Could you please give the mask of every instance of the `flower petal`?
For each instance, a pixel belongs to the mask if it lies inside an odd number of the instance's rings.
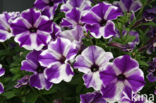
[[[4,91],[4,87],[2,83],[0,83],[0,93],[1,95]]]
[[[123,73],[131,70],[135,68],[139,67],[139,66],[136,60],[132,59],[129,55],[123,55],[125,56],[121,56],[115,59],[114,62],[115,66]]]

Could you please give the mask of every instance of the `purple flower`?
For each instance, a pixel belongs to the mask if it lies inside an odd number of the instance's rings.
[[[73,9],[73,8],[77,8],[81,11],[89,10],[91,7],[91,2],[88,0],[68,0],[66,3],[61,6],[61,10],[65,12],[66,12]]]
[[[5,70],[3,69],[1,63],[0,66],[0,77],[4,75],[5,74]],[[0,94],[4,92],[4,87],[2,83],[0,81]]]
[[[149,63],[149,68],[148,72],[149,72],[147,76],[148,80],[151,82],[155,82],[156,80],[156,58],[153,58],[153,61]]]
[[[147,54],[151,54],[156,51],[156,27],[150,27],[150,30],[147,34],[147,35],[150,39],[147,43],[145,47],[146,47],[147,51],[146,50]]]
[[[28,84],[29,82],[30,77],[31,76],[27,75],[21,78],[21,79],[17,81],[17,84],[13,87],[17,88],[20,88],[21,87]]]
[[[51,35],[52,40],[56,40],[60,33],[62,32],[60,26],[56,25],[58,24],[53,23],[52,26],[52,31],[50,35]]]
[[[94,6],[91,10],[84,14],[84,15],[81,20],[82,20],[82,22],[86,23],[85,28],[88,30],[86,31],[90,31],[91,35],[96,38],[100,38],[102,36],[106,39],[107,39],[115,35],[116,34],[115,29],[115,25],[111,20],[117,19],[117,17],[121,15],[121,12],[119,12],[117,7],[107,3],[103,2],[101,3],[100,3]]]
[[[84,38],[84,35],[83,30],[81,26],[78,26],[74,27],[74,28],[70,30],[66,30],[61,33],[60,34],[59,36],[67,39],[71,41],[72,42],[74,42],[77,46],[78,49],[80,49],[82,44],[82,38]]]
[[[156,17],[155,19],[156,15],[156,7],[153,8],[149,9],[148,9],[144,11],[143,16],[146,22],[147,21],[152,21],[156,23]]]
[[[92,92],[94,93],[81,94],[80,96],[81,102],[79,103],[106,103],[106,102],[102,96],[99,92]]]
[[[135,12],[139,10],[142,6],[142,2],[141,4],[140,0],[121,0],[114,3],[114,4],[118,6],[121,11],[123,12],[127,11],[128,12],[133,12],[131,11]]]
[[[26,60],[22,61],[21,71],[22,70],[23,70],[34,73],[30,76],[30,78],[29,82],[31,86],[36,88],[40,90],[43,89],[49,90],[52,86],[52,83],[47,80],[44,75],[45,67],[43,67],[39,64],[38,59],[41,52],[42,51],[35,51],[35,50],[31,52],[26,56]]]
[[[83,26],[83,23],[81,21],[81,13],[79,9],[77,8],[73,8],[72,10],[66,13],[66,18],[63,18],[61,24],[61,26],[66,27],[73,28],[78,25]]]
[[[0,14],[0,42],[4,42],[5,41],[11,37],[13,36],[11,26],[10,28],[10,24],[19,14],[19,12],[5,12],[2,14]]]
[[[60,3],[62,3],[62,0],[36,0],[34,4],[34,8],[35,7],[42,10],[42,14],[47,16],[51,19],[53,19],[53,17],[55,13],[55,11]]]
[[[141,69],[139,69],[139,65],[137,61],[133,59],[128,55],[123,55],[125,56],[121,56],[114,59],[113,63],[108,65],[105,70],[101,71],[100,73],[100,77],[103,82],[104,85],[101,91],[104,97],[108,99],[117,100],[120,98],[122,92],[126,86],[130,87],[134,92],[141,90],[145,83],[144,78],[144,77],[143,73]]]
[[[109,60],[113,58],[113,56],[111,52],[106,52],[101,48],[97,46],[89,46],[89,47],[82,51],[81,55],[78,55],[76,58],[76,63],[75,61],[74,66],[76,69],[77,67],[79,71],[84,73],[83,77],[84,83],[85,84],[87,88],[92,87],[96,90],[100,90],[102,85],[102,82],[100,78],[99,73],[99,72],[104,69],[103,68],[109,61]]]
[[[59,83],[63,80],[67,82],[70,82],[74,74],[73,69],[70,64],[71,60],[75,59],[74,58],[77,54],[77,52],[76,45],[68,40],[68,39],[61,38],[57,38],[56,40],[49,43],[48,48],[47,50],[44,50],[41,54],[39,61],[42,66],[47,67],[47,68],[44,73],[46,77],[50,82],[55,83]]]
[[[137,45],[138,45],[140,41],[138,32],[137,32],[133,30],[132,30],[128,32],[124,30],[123,32],[122,30],[122,36],[123,36],[127,37],[125,36],[129,35],[134,37],[134,40],[132,42],[128,42],[128,44],[123,45],[121,44],[122,45],[118,47],[120,48],[124,51],[132,51],[136,46]],[[119,35],[119,31],[117,37],[121,38],[121,36]]]
[[[15,35],[15,41],[19,43],[20,46],[26,48],[24,49],[33,50],[40,50],[44,47],[42,46],[46,46],[49,41],[51,40],[51,36],[50,36],[52,21],[49,20],[46,16],[42,16],[40,12],[40,11],[33,9],[29,9],[27,10],[22,12],[21,17],[20,17],[13,21],[13,24],[12,22],[11,26],[13,30],[13,34]]]

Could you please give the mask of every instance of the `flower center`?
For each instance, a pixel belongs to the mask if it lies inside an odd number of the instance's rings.
[[[37,32],[37,28],[33,27],[28,30],[32,33],[33,33]]]
[[[62,56],[59,61],[60,61],[63,65],[66,59],[64,56]]]
[[[49,3],[49,6],[53,6],[54,4],[51,0]]]
[[[40,66],[38,66],[37,71],[37,73],[43,73],[44,69],[44,67]]]
[[[91,71],[94,72],[98,71],[99,70],[99,66],[95,64],[94,63],[91,67]]]
[[[104,26],[106,24],[106,20],[102,19],[100,22],[100,26]]]
[[[125,75],[121,74],[117,76],[118,80],[122,80],[122,81],[126,79]]]

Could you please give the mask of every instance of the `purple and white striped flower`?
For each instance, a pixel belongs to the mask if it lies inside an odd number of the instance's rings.
[[[109,37],[115,36],[116,32],[115,31],[115,24],[111,21],[118,18],[117,17],[121,15],[121,12],[119,12],[117,7],[112,5],[105,2],[101,2],[103,3],[100,3],[94,6],[91,10],[84,14],[84,16],[82,16],[82,22],[86,23],[85,28],[88,30],[86,31],[90,31],[91,35],[96,38],[101,38],[102,35],[105,39],[111,38]]]
[[[7,40],[8,39],[13,36],[11,26],[10,28],[10,23],[17,17],[21,14],[18,12],[5,12],[2,14],[0,14],[0,42],[3,42]]]
[[[22,61],[21,71],[22,70],[23,70],[34,73],[30,76],[29,82],[31,86],[36,88],[40,90],[43,89],[49,90],[52,86],[53,84],[46,79],[44,75],[45,67],[43,67],[39,64],[38,59],[41,52],[42,51],[35,51],[35,50],[31,52],[26,56],[26,60]]]
[[[42,66],[47,67],[47,68],[44,73],[46,77],[50,82],[55,83],[59,83],[63,80],[67,82],[70,82],[74,74],[73,69],[70,64],[70,62],[74,59],[77,54],[77,50],[78,51],[76,47],[76,44],[73,43],[67,39],[63,38],[57,38],[56,40],[49,43],[48,48],[49,49],[45,50],[41,53],[39,61]]]
[[[73,8],[72,10],[66,13],[66,18],[63,18],[61,24],[62,27],[66,27],[73,28],[78,25],[81,26],[83,26],[83,23],[81,21],[81,11],[77,8]]]
[[[0,66],[0,77],[4,75],[5,74],[5,70],[3,69],[1,63]],[[0,81],[0,94],[4,92],[4,87],[2,83]]]
[[[80,97],[81,100],[80,103],[106,103],[106,102],[102,96],[99,92],[92,92],[94,93],[81,94]]]
[[[51,29],[52,21],[49,20],[48,17],[44,16],[41,15],[40,11],[36,10],[32,8],[22,12],[21,17],[20,17],[13,21],[13,23],[11,25],[13,32],[13,33],[15,36],[15,41],[18,42],[21,47],[23,47],[28,50],[40,50],[44,47],[42,46],[46,46],[47,44],[51,39],[50,32],[51,34]]]
[[[114,59],[113,63],[109,64],[106,68],[106,69],[100,72],[100,77],[103,82],[104,86],[102,87],[101,91],[104,97],[109,100],[116,100],[118,101],[121,95],[121,94],[126,86],[130,87],[132,90],[132,91],[136,92],[142,89],[144,85],[145,84],[143,71],[140,68],[139,70],[139,65],[137,61],[133,59],[128,55],[123,55],[125,56],[121,56]]]
[[[151,82],[155,82],[156,80],[156,57],[152,59],[154,60],[153,61],[149,63],[149,68],[148,72],[149,72],[147,76],[148,80]]]
[[[84,73],[83,77],[84,83],[85,84],[87,88],[92,87],[96,90],[100,90],[102,86],[102,82],[100,78],[99,72],[103,70],[103,67],[107,65],[108,62],[109,64],[109,60],[113,58],[113,56],[111,52],[106,52],[101,48],[97,46],[89,46],[89,47],[82,51],[81,55],[78,55],[76,58],[76,62],[74,63],[74,67],[79,69],[77,70]]]
[[[118,49],[119,48],[123,50],[124,51],[132,51],[136,46],[137,45],[138,45],[140,41],[138,32],[137,32],[133,30],[132,30],[128,32],[124,30],[122,31],[122,35],[119,34],[119,31],[117,31],[118,33],[116,36],[120,38],[123,36],[127,37],[125,36],[129,35],[134,37],[134,40],[130,42],[126,43],[128,44],[122,45],[123,44],[119,45],[118,45]],[[117,46],[117,44],[120,44],[120,43],[116,43],[116,48]]]
[[[115,0],[114,4],[118,6],[121,11],[123,12],[127,11],[125,12],[133,12],[131,11],[135,12],[139,10],[142,6],[142,2],[141,4],[140,0],[121,0],[116,2]]]
[[[91,8],[91,4],[90,0],[68,0],[66,3],[61,6],[61,10],[65,12],[72,10],[74,8],[79,8],[80,11],[85,11],[90,9]]]
[[[51,19],[53,19],[53,17],[55,13],[55,11],[60,3],[62,3],[62,0],[36,0],[34,4],[34,8],[35,7],[42,10],[42,14],[47,16]]]
[[[60,34],[59,36],[67,39],[76,44],[78,49],[80,49],[82,44],[82,38],[84,38],[84,35],[83,30],[81,26],[78,26],[74,27],[74,28],[70,30],[66,30],[61,33]]]
[[[60,26],[56,25],[58,24],[53,23],[52,26],[52,31],[50,35],[51,35],[52,40],[56,40],[57,38],[60,34],[62,32]]]

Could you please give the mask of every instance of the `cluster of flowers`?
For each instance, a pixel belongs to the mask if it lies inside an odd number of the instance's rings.
[[[91,7],[91,1],[87,0],[36,0],[33,7],[20,13],[18,12],[5,12],[2,14],[0,14],[0,42],[3,42],[13,36],[15,41],[22,47],[30,51],[26,57],[26,60],[23,60],[21,64],[21,69],[33,73],[33,74],[29,76],[27,75],[22,78],[15,87],[18,88],[24,85],[30,84],[30,86],[34,87],[40,90],[43,89],[49,90],[53,85],[62,82],[60,81],[70,82],[74,74],[74,68],[81,72],[85,74],[83,75],[84,85],[88,88],[93,87],[96,92],[84,94],[80,95],[81,103],[94,103],[92,102],[104,103],[107,101],[120,101],[124,103],[132,103],[133,101],[130,95],[131,91],[136,93],[142,89],[145,83],[143,71],[139,67],[138,62],[128,55],[124,55],[114,58],[112,52],[106,52],[103,48],[93,45],[88,47],[84,47],[82,40],[86,35],[97,39],[101,38],[106,39],[110,39],[110,41],[112,37],[120,37],[113,21],[114,20],[123,15],[124,11],[131,13],[131,22],[135,17],[135,12],[141,8],[141,4],[139,1],[131,0],[123,0],[110,4],[105,2],[101,2]],[[126,45],[120,47],[125,50],[132,49],[139,43],[139,34],[135,31],[130,31],[129,34],[135,36],[135,40]],[[62,2],[60,10],[65,13],[65,19],[64,17],[59,25],[52,21],[57,9]],[[148,77],[155,81],[156,77],[153,77],[153,74],[156,70],[152,69],[149,74]],[[4,75],[4,69],[0,66],[0,76]],[[2,83],[0,85],[0,93],[4,92]],[[128,35],[127,31],[123,31],[123,35]],[[128,98],[124,99],[124,95],[128,95]],[[146,101],[141,101],[138,103],[143,103]],[[109,61],[113,59],[113,62]]]

